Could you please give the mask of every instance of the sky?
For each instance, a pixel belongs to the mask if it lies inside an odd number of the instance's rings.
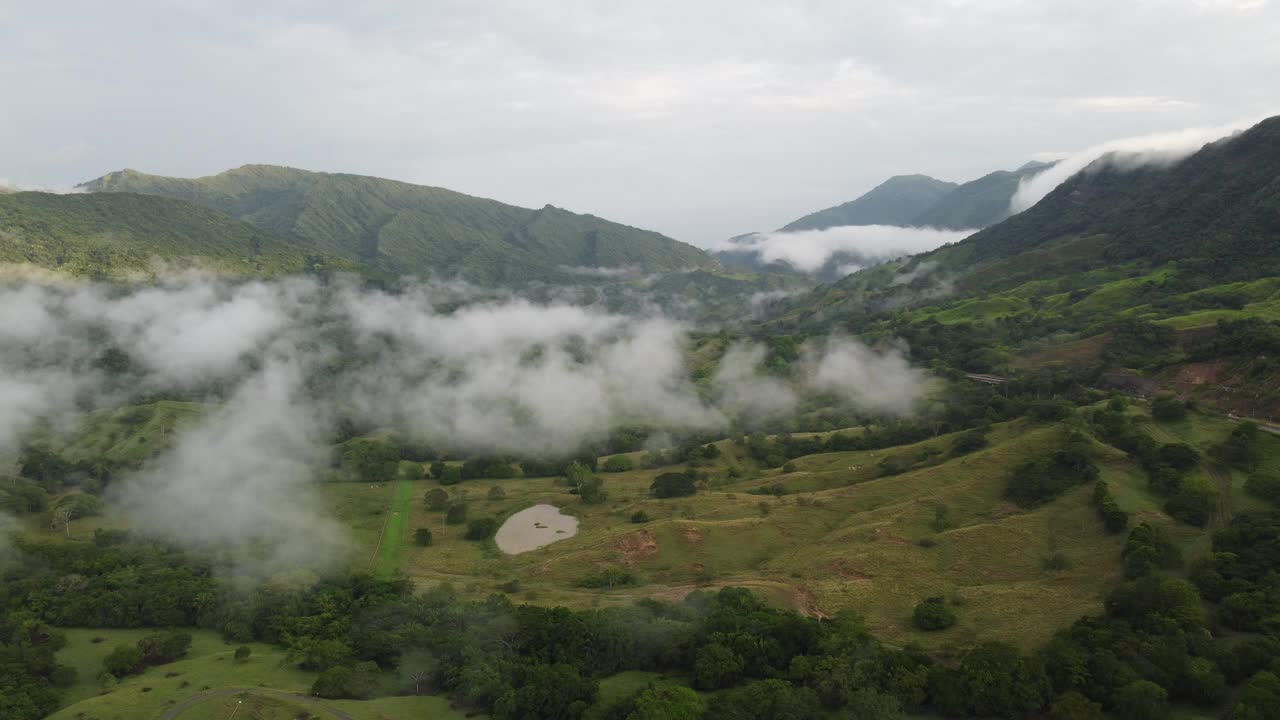
[[[1132,136],[1225,124],[1280,113],[1280,0],[903,0],[899,1],[659,0],[637,3],[578,0],[424,0],[416,2],[177,0],[162,2],[0,1],[0,177],[28,186],[65,187],[126,167],[164,175],[201,176],[252,162],[366,174],[449,188],[528,207],[550,204],[652,229],[703,247],[744,232],[774,229],[806,213],[852,199],[892,175],[919,172],[955,182]]]

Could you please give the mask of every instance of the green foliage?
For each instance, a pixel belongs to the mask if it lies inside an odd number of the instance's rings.
[[[145,667],[143,651],[136,646],[126,645],[118,645],[103,661],[103,670],[118,678],[140,672]]]
[[[716,695],[711,704],[708,717],[720,720],[817,720],[823,716],[815,693],[808,688],[797,688],[781,679],[768,679],[750,683],[740,688],[735,688]]]
[[[1017,717],[1034,712],[1043,707],[1050,693],[1050,682],[1041,663],[1021,656],[1014,647],[998,642],[987,642],[974,647],[963,654],[957,667],[934,666],[930,679],[930,694],[938,708],[946,715],[961,715]]]
[[[445,466],[441,467],[439,474],[436,474],[433,466],[433,476],[441,486],[445,486],[459,484],[463,479],[462,468],[455,465],[449,465]]]
[[[469,521],[465,535],[465,539],[473,541],[480,541],[489,539],[496,531],[498,527],[498,523],[496,519],[491,517],[473,519]]]
[[[703,252],[662,235],[551,207],[530,210],[441,189],[355,175],[318,173],[265,165],[249,165],[209,177],[193,179],[166,178],[127,171],[112,173],[86,185],[94,194],[74,197],[102,198],[102,191],[137,193],[140,200],[162,202],[149,194],[179,198],[252,223],[260,235],[289,237],[308,248],[376,267],[391,274],[461,275],[475,282],[509,284],[572,278],[564,266],[637,267],[647,271],[674,270],[710,264]]]
[[[178,660],[186,655],[190,647],[192,638],[189,633],[181,631],[171,631],[162,633],[153,633],[138,640],[137,647],[141,653],[141,660],[144,665],[156,665],[169,663]],[[121,674],[111,671],[117,675]]]
[[[465,523],[467,518],[467,504],[465,498],[457,497],[450,500],[447,508],[445,522],[449,525],[459,525]]]
[[[1074,691],[1070,691],[1055,698],[1050,708],[1049,720],[1105,720],[1105,716],[1099,703],[1093,702],[1081,693]]]
[[[644,511],[640,510],[633,513],[629,519],[631,523],[640,524],[649,522],[650,518]]]
[[[1110,328],[1110,337],[1104,351],[1104,357],[1111,364],[1126,367],[1138,368],[1165,364],[1174,357],[1178,346],[1176,333],[1172,328],[1146,321],[1125,319],[1114,323]],[[1153,405],[1153,414],[1159,399]],[[1158,415],[1158,419],[1167,419]]]
[[[1095,480],[1099,472],[1089,453],[1087,439],[1073,432],[1061,448],[1048,458],[1023,464],[1014,469],[1007,480],[1004,496],[1024,507],[1031,507],[1051,500],[1072,487]]]
[[[506,498],[506,491],[501,486],[495,485],[488,490],[486,494],[487,499],[492,501],[501,500]]]
[[[615,455],[605,460],[602,469],[606,472],[614,473],[619,472],[625,472],[633,469],[633,462],[630,456],[626,455]]]
[[[625,716],[625,720],[699,720],[707,710],[705,704],[699,695],[691,689],[679,686],[658,688],[652,685],[638,693],[632,702],[633,709]]]
[[[1170,570],[1181,568],[1183,563],[1182,553],[1168,536],[1162,526],[1143,522],[1133,528],[1122,551],[1126,578],[1133,579],[1146,576],[1159,569]]]
[[[432,531],[428,528],[418,528],[415,530],[414,539],[415,545],[422,547],[426,547],[432,545],[433,541],[433,536]]]
[[[654,497],[661,498],[682,497],[696,494],[697,488],[694,478],[688,473],[674,472],[660,474],[656,477],[651,485],[650,491]]]
[[[329,699],[363,699],[372,697],[377,694],[380,688],[380,682],[377,665],[371,661],[350,666],[335,666],[321,672],[312,686],[310,694],[314,696]]]
[[[1115,710],[1119,716],[1135,720],[1164,720],[1169,717],[1168,694],[1164,688],[1152,682],[1144,680],[1137,680],[1121,688],[1115,698]]]
[[[1249,421],[1244,421],[1235,426],[1225,441],[1211,449],[1211,455],[1221,462],[1241,470],[1248,471],[1254,470],[1261,461],[1260,431],[1256,423]]]
[[[1186,417],[1187,411],[1185,403],[1172,396],[1163,395],[1155,398],[1152,402],[1152,417],[1163,422],[1174,422],[1182,420]]]
[[[252,651],[250,647],[246,645],[240,645],[234,652],[234,661],[242,663],[248,661],[252,653]]]
[[[447,491],[441,488],[433,488],[425,493],[424,498],[424,504],[427,509],[431,511],[444,511],[448,505],[450,499]]]
[[[1129,521],[1129,514],[1120,508],[1114,499],[1106,482],[1099,479],[1095,484],[1090,503],[1095,507],[1108,533],[1117,533],[1127,529]]]
[[[578,586],[586,588],[601,588],[610,589],[638,584],[638,576],[631,570],[614,566],[610,566],[597,573],[585,576],[578,581]]]
[[[283,234],[277,234],[182,200],[121,193],[55,194],[27,192],[0,195],[0,227],[6,228],[6,240],[0,244],[0,261],[32,263],[47,268],[94,279],[121,278],[134,273],[153,273],[155,258],[174,263],[192,262],[236,275],[254,276],[309,272],[316,268],[355,270],[355,264],[302,245]]]
[[[1280,472],[1265,470],[1267,471],[1257,471],[1251,474],[1246,481],[1245,488],[1247,492],[1274,505],[1280,505]]]
[[[1179,489],[1165,504],[1165,510],[1171,516],[1187,524],[1203,527],[1207,524],[1218,503],[1218,490],[1210,481],[1202,477],[1186,477],[1180,482]]]
[[[915,608],[912,615],[913,624],[919,629],[930,632],[945,630],[955,625],[957,618],[955,613],[950,607],[944,597],[934,596],[923,599]]]
[[[392,441],[361,438],[355,438],[341,446],[341,464],[358,480],[364,482],[387,482],[397,478],[400,459],[400,447]]]
[[[694,674],[693,678],[695,687],[706,690],[728,687],[736,683],[744,670],[745,664],[742,658],[731,649],[719,643],[711,643],[698,650],[693,667]]]

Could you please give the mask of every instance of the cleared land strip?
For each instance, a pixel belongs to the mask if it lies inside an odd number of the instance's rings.
[[[398,479],[395,492],[379,542],[374,551],[374,560],[376,564],[376,576],[382,578],[391,576],[399,569],[401,550],[407,526],[409,506],[413,496],[413,483],[407,479]]]

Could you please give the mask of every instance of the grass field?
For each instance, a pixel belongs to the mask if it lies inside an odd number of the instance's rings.
[[[380,577],[388,577],[394,574],[400,566],[401,558],[401,548],[407,543],[406,530],[408,526],[409,507],[413,494],[413,483],[402,475],[395,483],[395,490],[379,544],[375,550],[376,560],[376,575]]]
[[[649,497],[647,488],[660,469],[602,475],[609,498],[603,505],[586,506],[553,478],[465,481],[446,490],[468,496],[470,517],[504,517],[538,502],[554,504],[580,517],[579,535],[527,553],[505,556],[490,542],[466,541],[465,526],[444,524],[444,513],[427,511],[421,499],[436,484],[429,480],[403,481],[395,490],[333,482],[320,488],[333,512],[355,528],[367,528],[375,502],[391,503],[407,485],[411,491],[398,568],[422,587],[448,582],[470,598],[507,590],[517,602],[585,607],[629,603],[642,596],[677,599],[691,591],[733,585],[749,587],[776,602],[818,616],[849,608],[863,614],[874,631],[893,642],[917,641],[934,649],[956,648],[994,635],[1031,648],[1080,615],[1101,610],[1101,599],[1121,578],[1119,554],[1124,535],[1106,535],[1082,487],[1030,512],[1002,500],[1001,491],[1010,467],[1047,452],[1056,441],[1058,428],[1020,421],[994,426],[987,449],[958,459],[945,456],[953,438],[946,436],[891,450],[832,453],[797,458],[792,472],[756,470],[733,443],[719,442],[722,454],[710,474],[726,478],[728,468],[737,465],[746,476],[736,481],[716,480],[694,497],[660,500]],[[1164,500],[1148,491],[1145,475],[1123,453],[1099,444],[1100,465],[1119,503],[1138,517],[1168,524],[1188,548],[1208,543],[1204,531],[1175,524],[1160,510]],[[943,593],[955,603],[961,622],[943,633],[920,633],[910,625],[910,610],[922,596]],[[1185,439],[1204,449],[1230,431],[1227,421],[1195,414],[1183,427],[1166,428],[1173,438]],[[637,586],[605,590],[580,588],[582,577],[610,566],[628,567],[641,578]],[[877,465],[886,455],[902,453],[936,459],[900,476],[881,477]],[[431,527],[436,542],[419,549],[408,541],[417,527]],[[950,525],[939,532],[931,527],[939,504],[946,507]],[[1056,554],[1067,558],[1069,568],[1048,571],[1045,561]],[[750,492],[777,483],[787,492],[779,498]],[[376,534],[359,529],[352,536],[369,542],[367,558],[378,541]],[[387,572],[387,549],[381,549],[377,570]],[[487,499],[493,486],[503,487],[503,499]],[[637,525],[629,520],[639,510],[650,519]]]

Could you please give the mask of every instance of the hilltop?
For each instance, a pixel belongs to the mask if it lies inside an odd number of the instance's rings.
[[[656,233],[549,206],[532,210],[439,188],[351,174],[314,172],[269,165],[248,165],[211,176],[191,179],[150,175],[131,170],[116,171],[80,186],[91,193],[122,192],[179,199],[215,210],[307,247],[396,274],[459,276],[478,282],[510,284],[534,280],[564,280],[570,276],[566,268],[634,268],[653,272],[708,267],[715,265],[701,250]]]
[[[923,174],[894,176],[854,200],[804,216],[782,227],[780,232],[793,232],[807,230],[819,230],[837,226],[878,224],[903,226],[910,225],[915,218],[958,187],[955,183],[939,180]]]

